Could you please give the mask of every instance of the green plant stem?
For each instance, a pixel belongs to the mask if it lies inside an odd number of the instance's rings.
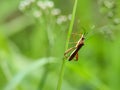
[[[60,74],[57,86],[57,90],[61,90],[62,83],[62,79],[64,74],[65,63],[65,59],[63,59],[61,68],[60,73]]]
[[[67,38],[65,50],[69,49],[68,48],[69,40],[71,35],[74,22],[75,16],[77,5],[78,0],[75,0],[74,6],[72,14],[72,20],[71,20],[68,32],[68,37]],[[63,77],[64,73],[65,63],[65,59],[62,60],[62,64],[61,68],[58,82],[57,86],[57,90],[61,90],[62,82]]]
[[[75,16],[77,5],[78,0],[75,0],[74,6],[72,14],[72,18],[70,24],[68,34],[66,45],[66,51],[68,48],[69,42],[72,31],[74,22]]]
[[[49,60],[47,64],[48,65],[46,65],[44,73],[43,72],[42,78],[39,85],[38,90],[43,90],[44,88],[45,83],[49,74],[50,69],[49,68]],[[53,36],[52,33],[49,32],[49,28],[51,28],[49,25],[49,23],[47,23],[47,27],[48,28],[44,28],[46,29],[46,33],[47,43],[48,46],[47,53],[46,57],[49,57],[51,53],[51,49],[50,49],[52,45],[51,44],[50,42],[51,38],[50,36]],[[45,23],[42,25],[46,25],[46,23]],[[47,22],[48,22],[49,21],[45,21]],[[46,26],[43,26],[45,27],[46,27]],[[51,31],[51,30],[50,29],[50,31]]]

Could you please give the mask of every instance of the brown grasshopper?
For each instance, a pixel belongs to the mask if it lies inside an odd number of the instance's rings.
[[[66,51],[65,51],[64,55],[66,58],[66,54],[68,54],[72,49],[73,51],[72,52],[68,58],[69,62],[70,61],[75,57],[77,62],[78,58],[78,52],[82,47],[84,44],[84,37],[83,33],[75,46],[71,48]],[[74,49],[75,50],[73,50],[73,49]]]

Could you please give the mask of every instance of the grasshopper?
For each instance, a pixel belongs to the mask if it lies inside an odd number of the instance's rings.
[[[77,62],[78,58],[78,52],[82,47],[84,44],[84,35],[82,34],[76,45],[74,47],[70,48],[69,49],[65,51],[64,55],[66,58],[66,54],[68,54],[71,50],[72,52],[69,57],[68,58],[69,61],[73,60],[74,56],[75,57]],[[72,50],[73,50],[74,51],[72,51]]]

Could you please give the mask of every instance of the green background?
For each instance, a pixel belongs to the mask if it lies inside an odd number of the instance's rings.
[[[56,24],[56,17],[46,14],[42,17],[36,19],[32,14],[37,8],[35,4],[27,7],[27,10],[21,12],[18,7],[21,1],[19,0],[0,0],[0,90],[56,90],[58,80],[61,66],[64,55],[66,39],[70,21],[67,21],[59,25]],[[78,0],[77,6],[77,10],[75,19],[74,23],[73,32],[77,33],[77,34],[85,32],[88,33],[85,37],[85,44],[79,52],[79,59],[77,62],[73,60],[72,62],[66,61],[66,62],[61,90],[119,90],[120,88],[120,28],[120,0]],[[54,0],[55,7],[61,9],[61,15],[67,15],[72,13],[73,6],[74,4],[74,0]],[[81,37],[78,35],[74,35],[70,37],[70,41],[75,42]],[[81,28],[84,27],[85,31]],[[69,45],[70,47],[74,45]]]

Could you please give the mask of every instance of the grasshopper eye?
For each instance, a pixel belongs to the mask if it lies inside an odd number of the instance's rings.
[[[83,37],[82,40],[85,40],[85,37]]]

